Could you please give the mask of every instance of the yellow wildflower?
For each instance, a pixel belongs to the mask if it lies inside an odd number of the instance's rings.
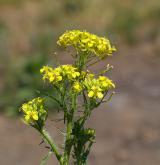
[[[59,71],[55,70],[52,68],[48,66],[43,66],[40,70],[40,72],[43,76],[43,80],[49,80],[50,83],[54,83],[58,82],[62,80],[62,76],[60,75]]]
[[[113,88],[115,88],[115,86],[113,82],[111,82],[113,81],[104,76],[99,76],[98,78],[94,78],[96,77],[92,74],[88,74],[85,79],[83,83],[86,88],[88,93],[88,97],[96,99],[97,98],[101,99],[102,97],[103,99],[104,93]]]
[[[39,97],[37,98],[36,98],[28,102],[23,104],[21,108],[21,109],[24,114],[24,118],[25,122],[29,124],[33,124],[40,119],[42,121],[46,119],[47,113],[45,109],[44,110],[43,102],[45,100]]]
[[[43,75],[43,79],[46,80],[50,81],[49,82],[54,84],[57,83],[61,82],[62,80],[66,80],[66,79],[70,81],[75,81],[80,75],[80,74],[77,70],[77,68],[76,68],[71,65],[62,65],[54,69],[50,67],[46,66],[43,66],[42,69],[40,69],[41,74]]]
[[[102,89],[97,86],[92,86],[88,94],[88,98],[89,97],[93,98],[91,97],[95,98],[99,98],[99,99],[103,98]]]
[[[75,30],[70,30],[72,31],[67,31],[62,35],[60,36],[58,41],[57,42],[58,45],[66,47],[68,46],[72,46],[78,51],[93,53],[100,58],[103,58],[108,56],[112,54],[117,49],[113,46],[111,46],[110,41],[107,39],[103,37],[99,37],[93,34],[89,33],[85,31]]]
[[[25,120],[27,123],[28,123],[33,120],[36,120],[34,121],[38,120],[38,112],[36,111],[26,111]]]
[[[94,92],[93,91],[89,91],[88,96],[89,97],[93,97],[94,96]]]
[[[60,66],[62,74],[64,75],[62,76],[66,76],[68,79],[69,80],[73,80],[78,77],[80,76],[80,74],[77,70],[77,68],[76,68],[71,65],[64,65]]]
[[[98,80],[100,85],[103,89],[109,90],[110,89],[115,88],[115,84],[112,82],[113,81],[108,78],[104,76],[99,76]]]
[[[80,82],[75,82],[73,85],[73,87],[74,91],[78,93],[82,91],[82,84],[81,86]]]

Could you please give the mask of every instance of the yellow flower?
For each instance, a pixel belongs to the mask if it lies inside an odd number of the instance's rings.
[[[26,103],[22,105],[22,109],[24,113],[28,112],[26,111],[31,107]]]
[[[41,70],[40,68],[40,71],[43,76],[43,80],[47,80],[51,83],[55,84],[57,83],[58,85],[60,81],[61,82],[63,80],[69,79],[67,80],[72,81],[76,81],[76,80],[80,75],[80,74],[77,70],[77,68],[76,68],[71,65],[62,65],[54,69],[50,67],[46,66],[43,66]]]
[[[112,82],[113,81],[108,78],[104,76],[99,76],[98,81],[100,85],[103,89],[109,90],[110,89],[115,88],[115,84]]]
[[[89,91],[88,96],[89,97],[93,97],[94,96],[94,92],[93,91]]]
[[[114,83],[112,82],[113,81],[104,76],[99,76],[98,78],[94,78],[96,77],[92,74],[87,74],[83,83],[85,87],[86,88],[88,93],[88,97],[96,99],[97,98],[102,99],[104,97],[104,93],[111,89],[115,87]]]
[[[36,111],[26,111],[25,120],[27,123],[28,123],[33,120],[37,121],[38,119],[38,112]]]
[[[92,86],[91,89],[88,94],[88,97],[90,97],[93,98],[91,97],[95,98],[99,98],[99,99],[103,98],[102,89],[97,86]]]
[[[78,51],[93,53],[100,58],[102,58],[106,57],[110,55],[115,51],[116,51],[115,47],[111,45],[109,40],[103,37],[99,37],[93,34],[89,33],[85,31],[75,30],[70,30],[72,31],[67,31],[59,37],[59,39],[57,42],[58,45],[66,47],[68,46],[72,46]]]
[[[103,96],[102,92],[97,92],[97,97],[101,99],[103,98]]]
[[[34,125],[37,120],[38,122],[39,118],[41,121],[45,121],[46,117],[47,117],[47,113],[45,109],[44,108],[43,102],[45,100],[39,97],[37,98],[36,98],[28,102],[23,104],[21,108],[21,109],[24,114],[24,121],[29,124],[33,124]]]
[[[73,80],[78,77],[80,76],[80,74],[77,70],[77,68],[76,68],[71,65],[63,65],[61,66],[60,66],[62,74],[62,75],[67,77],[69,81],[70,80]]]
[[[99,99],[103,98],[103,96],[102,92],[98,91],[95,91],[91,90],[90,92],[89,90],[88,97],[89,97],[93,98],[91,97],[95,98],[99,98]]]
[[[82,91],[82,86],[79,82],[75,82],[73,85],[73,87],[74,91],[78,93]]]
[[[43,80],[47,80],[51,83],[56,83],[60,81],[62,81],[62,76],[61,76],[59,71],[58,70],[54,70],[54,69],[48,66],[43,66],[40,70],[40,72],[43,76]]]

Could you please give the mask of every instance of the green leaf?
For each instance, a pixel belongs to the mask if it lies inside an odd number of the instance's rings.
[[[44,156],[40,164],[41,165],[46,165],[47,162],[52,153],[50,150],[47,155]]]

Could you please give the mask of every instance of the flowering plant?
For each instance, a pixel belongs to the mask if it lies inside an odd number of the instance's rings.
[[[32,100],[26,103],[24,103],[20,109],[24,115],[23,119],[25,123],[31,126],[37,130],[42,137],[43,141],[48,144],[50,150],[48,155],[43,159],[41,164],[45,164],[47,160],[49,155],[53,152],[58,160],[60,165],[69,165],[72,159],[75,165],[87,165],[87,158],[90,152],[91,147],[95,140],[95,130],[91,128],[86,128],[85,124],[87,119],[89,118],[93,110],[99,106],[102,103],[111,99],[113,92],[109,94],[109,91],[115,88],[115,84],[109,78],[103,75],[111,68],[109,64],[105,70],[96,75],[87,70],[89,66],[111,55],[115,51],[116,51],[115,47],[111,45],[108,39],[100,37],[85,31],[74,30],[68,31],[58,38],[57,44],[63,47],[71,46],[75,48],[76,52],[74,56],[74,65],[60,65],[55,68],[48,66],[44,66],[39,70],[45,83],[48,82],[52,87],[56,94],[56,98],[54,95],[46,94],[44,98],[39,97]],[[49,135],[45,127],[45,123],[48,117],[48,113],[44,103],[47,97],[51,98],[58,103],[59,107],[63,110],[64,114],[63,120],[66,127],[64,135],[64,146],[63,151],[64,152],[60,153],[59,149],[53,140]],[[81,108],[81,113],[77,115],[79,107]],[[105,98],[108,94],[108,98],[106,101]]]

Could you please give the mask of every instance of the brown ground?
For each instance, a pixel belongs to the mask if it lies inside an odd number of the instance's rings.
[[[160,73],[159,75],[160,68],[159,61],[160,63],[160,58],[157,54],[158,50],[151,48],[145,43],[144,46],[138,47],[138,46],[130,48],[127,54],[126,52],[127,48],[120,48],[118,55],[110,60],[109,58],[109,63],[113,64],[115,67],[110,75],[117,83],[117,93],[108,105],[104,104],[99,109],[95,111],[88,123],[91,127],[96,128],[97,134],[96,132],[97,139],[89,158],[89,165],[160,165],[160,114]],[[1,115],[0,118],[0,165],[38,165],[42,157],[46,152],[42,146],[38,146],[40,139],[37,133],[32,129],[25,125],[18,119],[10,119]],[[60,144],[62,143],[57,129],[61,124],[48,121],[48,126],[54,137]],[[51,158],[47,165],[53,165],[53,158]],[[108,61],[103,63],[103,65],[107,65]],[[53,114],[53,118],[57,118],[57,116]],[[61,60],[67,62],[67,59]],[[57,164],[55,160],[55,165]]]

